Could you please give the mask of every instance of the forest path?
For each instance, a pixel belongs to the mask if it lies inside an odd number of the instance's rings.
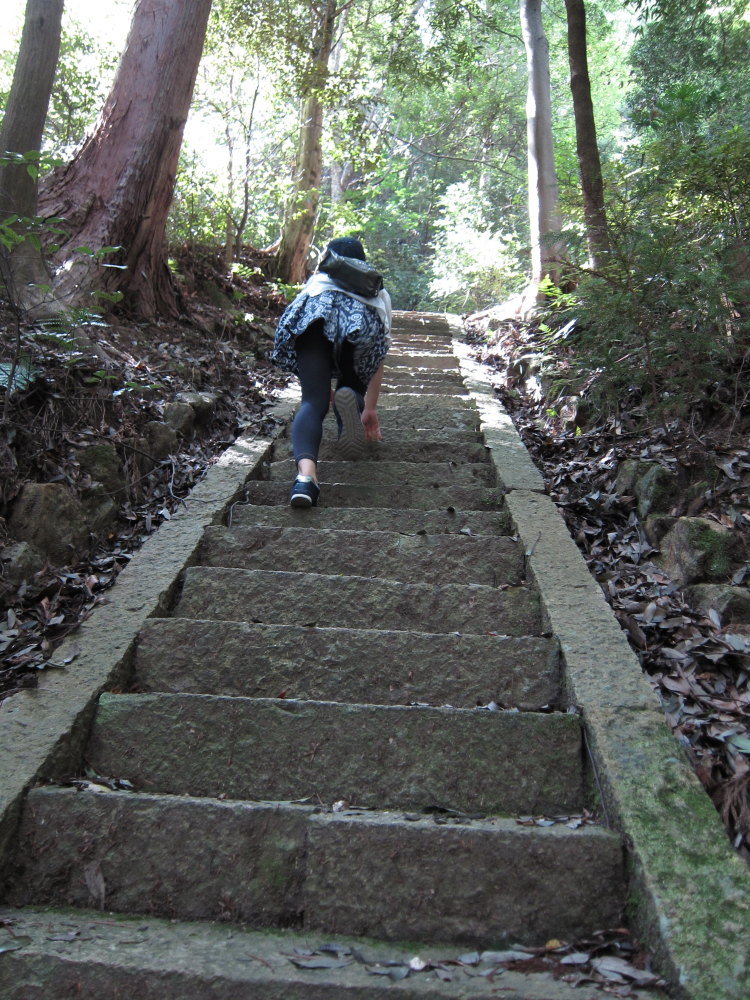
[[[30,790],[23,811],[18,854],[5,897],[18,948],[2,956],[0,987],[7,998],[133,995],[148,998],[370,998],[394,987],[404,997],[478,997],[498,994],[491,970],[502,976],[503,995],[523,1000],[594,999],[598,990],[555,981],[547,970],[524,976],[505,969],[506,956],[481,952],[578,938],[620,923],[627,895],[623,840],[607,824],[626,828],[642,925],[665,903],[650,881],[648,845],[621,798],[654,772],[686,794],[672,747],[656,745],[650,727],[661,715],[617,627],[567,535],[509,421],[457,342],[455,320],[440,315],[398,314],[380,411],[384,439],[357,462],[339,462],[330,426],[321,457],[321,506],[300,512],[286,506],[292,468],[284,438],[267,454],[223,524],[204,528],[169,613],[143,622],[128,686],[101,695],[83,756],[90,770],[118,781],[120,788],[43,786]],[[655,933],[650,941],[668,971],[675,961],[669,940]],[[629,724],[655,753],[632,757]]]

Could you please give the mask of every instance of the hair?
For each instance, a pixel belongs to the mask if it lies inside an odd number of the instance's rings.
[[[326,251],[331,251],[341,256],[357,259],[364,262],[366,261],[365,252],[361,242],[357,239],[352,237],[342,237],[331,240],[326,247]]]

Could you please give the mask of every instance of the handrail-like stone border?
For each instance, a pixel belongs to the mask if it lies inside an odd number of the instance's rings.
[[[558,637],[563,655],[569,699],[582,714],[592,774],[606,821],[623,836],[631,877],[627,907],[635,930],[653,954],[660,971],[673,985],[674,995],[685,1000],[746,1000],[750,995],[750,871],[733,850],[720,819],[691,766],[686,753],[669,731],[659,700],[552,500],[543,491],[543,482],[480,364],[473,361],[466,345],[455,338],[454,345],[469,392],[480,411],[485,438],[518,536],[526,550],[529,569],[538,587],[550,630]],[[461,335],[460,320],[455,319],[456,338]]]
[[[195,558],[195,552],[205,527],[221,520],[231,499],[241,497],[244,484],[258,469],[289,420],[300,395],[292,388],[283,391],[277,404],[265,414],[277,421],[277,430],[270,437],[250,434],[238,438],[221,456],[191,492],[182,507],[150,537],[118,576],[116,584],[89,619],[56,649],[52,662],[64,667],[40,672],[38,687],[13,694],[0,707],[0,867],[9,862],[24,795],[31,786],[43,780],[68,777],[80,773],[84,747],[100,692],[120,686],[128,679],[136,637],[147,619],[167,612],[183,571]]]

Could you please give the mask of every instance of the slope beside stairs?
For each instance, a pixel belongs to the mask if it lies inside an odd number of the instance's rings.
[[[206,527],[167,616],[151,617],[141,628],[130,675],[119,689],[102,692],[82,755],[89,781],[38,785],[26,797],[2,912],[23,945],[1,956],[0,995],[15,1000],[40,997],[241,998],[372,998],[394,989],[403,997],[504,997],[533,1000],[573,997],[572,987],[545,974],[488,976],[488,962],[455,964],[461,954],[574,938],[621,923],[627,896],[623,838],[607,826],[606,792],[596,789],[587,762],[581,713],[575,708],[549,611],[529,565],[547,514],[519,530],[486,435],[493,433],[453,346],[449,318],[400,314],[397,319],[380,410],[383,438],[360,462],[339,462],[331,425],[322,450],[320,507],[293,511],[286,504],[293,469],[286,437],[280,437],[219,524]],[[535,472],[516,445],[509,446],[508,463],[540,494]],[[416,957],[448,963],[435,971],[387,964]],[[574,992],[582,1000],[598,995],[585,987]]]

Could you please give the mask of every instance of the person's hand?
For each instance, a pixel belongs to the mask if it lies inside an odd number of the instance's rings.
[[[371,441],[380,441],[382,438],[378,417],[375,409],[365,408],[361,415],[361,421],[364,429],[366,440]]]

